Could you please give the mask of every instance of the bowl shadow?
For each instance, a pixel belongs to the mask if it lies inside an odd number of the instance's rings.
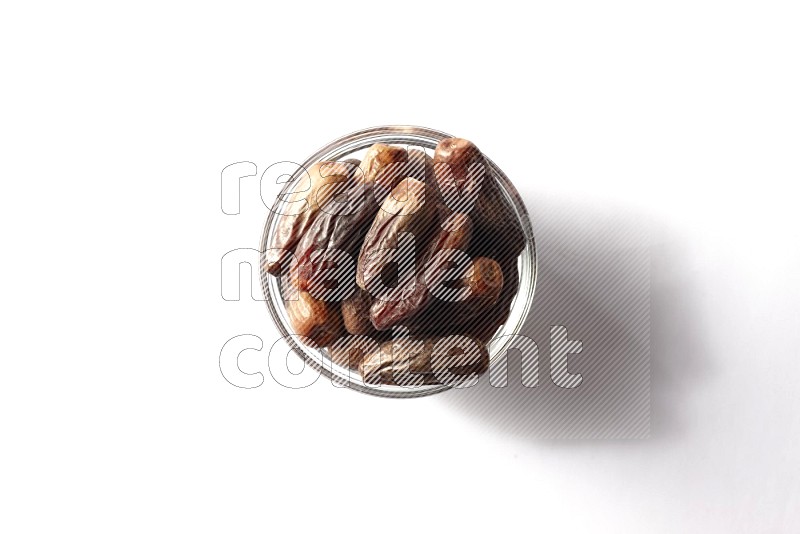
[[[664,227],[659,228],[648,216],[623,208],[580,204],[572,200],[544,197],[530,203],[538,260],[538,279],[531,310],[520,332],[538,346],[538,383],[535,388],[522,385],[522,350],[510,349],[505,372],[492,366],[492,381],[505,374],[508,385],[494,388],[487,374],[473,387],[448,391],[438,397],[448,406],[494,431],[522,439],[671,439],[679,437],[686,426],[687,395],[709,371],[703,359],[703,341],[699,334],[701,320],[687,273],[682,267],[680,242]],[[581,376],[578,387],[558,387],[551,378],[551,329],[557,326],[566,327],[569,339],[581,341],[581,351],[568,355],[568,373]]]

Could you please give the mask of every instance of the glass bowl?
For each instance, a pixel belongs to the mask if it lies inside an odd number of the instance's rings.
[[[272,247],[277,219],[278,196],[276,202],[269,212],[260,243],[261,259],[260,277],[263,294],[270,314],[277,328],[291,349],[303,358],[305,362],[338,385],[345,385],[359,392],[386,397],[403,398],[419,397],[445,391],[452,386],[440,384],[429,384],[411,387],[382,384],[378,386],[365,383],[357,371],[334,363],[326,350],[302,344],[294,336],[280,291],[280,279],[269,275],[265,270],[264,252]],[[537,275],[536,249],[530,220],[524,204],[513,184],[498,166],[485,154],[487,177],[494,178],[513,210],[525,236],[525,247],[518,258],[519,288],[512,302],[511,311],[507,320],[495,333],[493,340],[487,346],[491,365],[504,354],[511,340],[511,336],[519,332],[530,309]],[[331,142],[311,155],[301,166],[306,169],[317,162],[327,160],[341,160],[353,157],[360,159],[364,152],[375,143],[391,144],[422,149],[431,155],[440,140],[456,136],[424,127],[395,125],[369,128],[352,133]],[[298,171],[286,183],[281,192],[281,196],[290,192],[295,185],[302,171]],[[488,372],[480,379],[488,379]]]

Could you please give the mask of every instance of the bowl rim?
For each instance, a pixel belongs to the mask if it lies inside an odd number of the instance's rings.
[[[383,385],[379,387],[364,384],[353,380],[353,371],[346,380],[338,376],[330,365],[330,358],[326,355],[321,363],[311,356],[296,339],[297,335],[288,329],[276,307],[275,298],[282,300],[280,296],[274,297],[269,286],[271,276],[265,270],[265,254],[277,215],[275,208],[279,200],[293,185],[301,172],[320,160],[324,156],[334,153],[329,159],[339,160],[343,154],[337,155],[335,151],[351,144],[371,140],[369,145],[349,152],[354,152],[378,142],[390,144],[395,143],[409,145],[408,137],[419,138],[422,147],[433,149],[440,140],[456,136],[441,131],[421,126],[401,125],[385,125],[365,128],[342,136],[328,143],[309,156],[284,184],[268,211],[258,248],[260,280],[263,297],[273,322],[293,352],[301,357],[305,363],[338,386],[375,396],[393,398],[417,398],[431,395],[451,389],[451,385],[439,384],[410,387]],[[496,335],[487,345],[500,338],[510,336],[519,332],[529,314],[538,276],[538,256],[531,221],[525,204],[516,188],[508,177],[489,157],[483,154],[487,165],[491,169],[493,178],[499,181],[503,189],[514,204],[516,214],[525,235],[526,246],[520,257],[529,249],[531,278],[526,295],[522,295],[522,286],[518,290],[513,302],[524,296],[524,304],[513,332]],[[490,367],[493,359],[503,353],[510,340],[492,356],[490,350]],[[402,136],[393,142],[392,135]],[[324,353],[326,348],[314,349]],[[378,135],[382,139],[372,139]],[[516,304],[512,304],[512,313]]]

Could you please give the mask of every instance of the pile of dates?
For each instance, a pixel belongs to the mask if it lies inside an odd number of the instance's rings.
[[[433,158],[422,150],[377,143],[368,149],[362,160],[324,161],[316,163],[301,176],[293,191],[284,195],[272,245],[263,255],[265,271],[281,278],[281,292],[294,333],[303,337],[309,345],[327,348],[332,361],[359,371],[365,383],[404,385],[445,383],[479,375],[489,367],[486,344],[508,317],[518,286],[517,258],[525,246],[525,236],[506,197],[493,178],[479,149],[466,139],[448,138],[438,143]]]

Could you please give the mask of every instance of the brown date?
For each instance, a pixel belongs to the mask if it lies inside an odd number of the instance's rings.
[[[457,138],[443,139],[438,145],[433,158],[437,188],[449,210],[470,212],[475,219],[477,242],[488,241],[493,244],[499,240],[511,255],[518,255],[524,247],[525,236],[517,220],[509,200],[504,195],[479,149],[470,141]],[[478,250],[479,255],[484,251]]]
[[[434,172],[433,159],[425,151],[418,149],[412,149],[408,151],[408,159],[407,164],[406,177],[411,177],[421,181],[432,182],[434,178]]]
[[[293,192],[286,195],[284,208],[277,221],[275,239],[270,249],[265,252],[265,265],[268,272],[275,276],[279,275],[288,255],[292,252],[298,242],[317,217],[321,208],[330,198],[338,193],[353,172],[352,164],[341,162],[320,162],[311,166],[306,173],[309,175],[296,184]]]
[[[485,171],[483,155],[475,144],[465,139],[457,138],[447,138],[439,142],[435,150],[433,161],[438,181],[447,177],[447,172],[451,173],[456,186],[460,188],[464,186],[469,178],[479,178],[479,174]]]
[[[438,232],[426,247],[421,270],[404,285],[399,285],[380,299],[375,299],[370,309],[370,316],[372,323],[377,330],[385,330],[416,315],[426,308],[431,299],[429,287],[440,282],[449,269],[451,261],[448,257],[447,250],[467,250],[472,234],[472,224],[469,216],[461,213],[453,213],[444,220]]]
[[[463,212],[478,216],[474,210],[474,206],[481,193],[483,186],[490,178],[487,174],[483,156],[479,149],[470,141],[457,138],[449,138],[441,141],[437,146],[433,158],[434,176],[437,189],[448,211]]]
[[[489,357],[485,345],[472,336],[438,336],[418,339],[406,337],[384,343],[379,350],[367,354],[360,363],[359,370],[364,381],[371,384],[413,385],[442,383],[441,377],[449,375],[451,380],[485,372],[488,366]]]
[[[344,334],[343,323],[339,303],[331,303],[315,299],[307,292],[299,291],[296,300],[285,300],[286,311],[291,325],[295,334],[307,337],[319,346],[324,347],[331,344]]]
[[[469,287],[470,295],[462,304],[468,310],[476,310],[487,309],[496,304],[504,284],[504,279],[502,269],[499,263],[492,259],[483,257],[478,257],[473,262],[471,274],[461,281]]]
[[[341,161],[341,163],[347,166],[350,172],[350,178],[358,181],[357,174],[360,170],[360,166],[361,162],[358,158],[350,158]]]
[[[357,287],[354,294],[350,297],[342,302],[342,312],[345,329],[351,334],[357,335],[362,334],[370,335],[375,333],[375,329],[370,319],[370,308],[373,299],[367,291]]]
[[[378,143],[371,146],[367,151],[360,165],[356,181],[375,186],[376,194],[388,193],[396,186],[398,182],[407,176],[408,150],[397,146]],[[379,203],[382,198],[375,198]]]
[[[501,264],[489,258],[479,257],[474,260],[464,276],[449,285],[454,289],[464,289],[468,291],[466,299],[455,302],[436,300],[421,314],[404,323],[416,334],[425,333],[461,332],[470,333],[474,330],[479,330],[487,321],[487,317],[500,300],[505,283]]]
[[[352,335],[340,338],[328,348],[328,353],[332,361],[337,364],[354,369],[357,369],[360,364],[369,354],[380,351],[380,343],[377,339],[364,335]]]
[[[360,246],[379,208],[372,195],[372,187],[368,184],[351,182],[343,193],[327,203],[298,243],[295,252],[294,271],[290,279],[299,289],[308,290],[313,283],[325,284],[323,268],[328,269],[335,267],[326,262],[337,264],[350,258],[355,266]],[[327,251],[331,253],[313,255],[316,251]],[[345,254],[346,258],[338,257]]]
[[[476,243],[476,253],[492,249],[496,251],[491,254],[485,254],[499,259],[505,257],[517,257],[525,247],[526,239],[510,201],[505,195],[497,183],[493,179],[486,181],[477,200],[474,210],[477,215],[477,225],[482,239]]]
[[[392,262],[405,263],[410,261],[415,263],[420,259],[436,221],[436,206],[429,186],[424,182],[411,178],[406,178],[397,185],[382,203],[363,241],[358,260],[356,278],[358,286],[376,296],[374,283],[380,278],[385,267]],[[398,249],[398,237],[404,233],[410,233],[414,238],[414,258],[402,257],[407,251],[399,249],[394,256],[388,253],[391,249]]]
[[[519,288],[519,278],[516,258],[504,261],[501,265],[504,282],[496,303],[490,308],[486,310],[482,321],[471,326],[470,332],[483,341],[487,343],[491,339],[498,328],[505,323],[509,316],[512,302]]]

